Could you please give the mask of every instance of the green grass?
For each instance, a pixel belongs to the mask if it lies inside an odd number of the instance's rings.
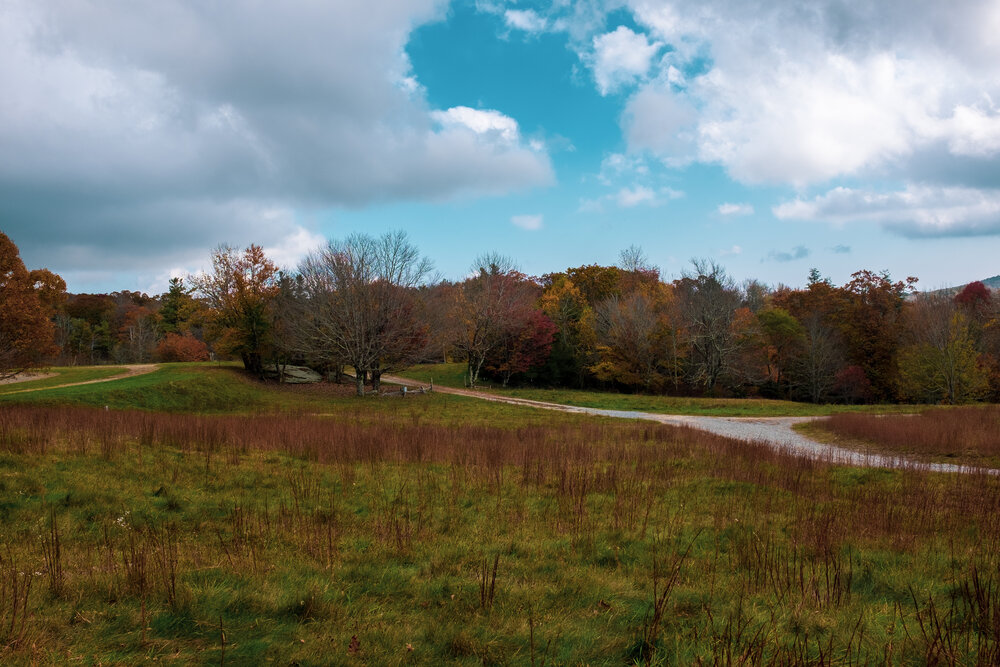
[[[482,401],[476,399],[438,393],[419,394],[412,392],[408,396],[355,397],[353,383],[341,385],[282,385],[272,382],[261,382],[249,376],[234,364],[194,363],[163,364],[153,372],[103,383],[0,396],[0,404],[76,405],[190,414],[228,414],[289,413],[320,414],[345,419],[364,421],[387,415],[406,424],[432,423],[457,424],[500,424],[509,429],[538,424],[557,424],[578,422],[586,417]]]
[[[54,662],[216,664],[533,664],[689,664],[745,656],[746,663],[946,663],[952,650],[961,664],[995,664],[1000,655],[1000,632],[990,620],[1000,601],[993,574],[1000,570],[1000,479],[830,467],[753,446],[653,424],[583,417],[440,394],[355,398],[351,386],[290,387],[257,382],[230,365],[170,364],[153,373],[107,383],[0,396],[0,663],[25,664]],[[31,581],[24,631],[10,631],[11,582]],[[674,582],[653,635],[654,596],[673,575]],[[483,604],[483,563],[489,573],[496,558],[497,576],[491,604]],[[54,517],[60,544],[58,563],[46,555]]]
[[[0,395],[31,389],[41,389],[59,385],[107,378],[126,373],[127,369],[123,367],[113,366],[86,366],[84,367],[57,367],[38,370],[42,373],[56,373],[52,377],[7,384],[0,384]]]
[[[515,397],[582,407],[628,411],[641,411],[666,414],[735,417],[809,416],[820,416],[844,412],[857,412],[881,414],[910,413],[922,410],[925,406],[885,404],[881,405],[854,405],[814,404],[780,400],[683,397],[615,393],[589,390],[516,388],[504,389],[492,386],[487,388],[479,387],[480,391]],[[461,363],[417,365],[396,375],[428,383],[433,379],[434,383],[442,386],[461,388],[465,386],[465,364]]]
[[[996,480],[970,479],[965,484],[934,476],[796,465],[791,458],[747,456],[746,447],[714,452],[704,443],[685,440],[669,429],[616,423],[612,428],[577,433],[559,425],[537,443],[538,459],[515,464],[517,456],[452,458],[428,450],[422,463],[380,457],[323,464],[275,451],[144,442],[118,430],[116,445],[104,450],[98,437],[55,438],[43,453],[8,437],[0,451],[3,535],[0,581],[14,572],[34,573],[28,604],[32,617],[16,644],[0,650],[4,663],[167,661],[174,664],[228,664],[531,664],[532,634],[536,663],[563,664],[629,664],[643,661],[642,633],[649,630],[654,595],[676,569],[677,577],[653,644],[653,664],[690,664],[733,652],[815,664],[828,646],[841,660],[873,661],[924,662],[932,646],[920,633],[934,603],[945,623],[964,662],[973,663],[976,636],[991,641],[986,627],[967,644],[958,631],[969,614],[956,601],[974,566],[987,573],[998,565],[998,523],[968,500],[992,506],[1000,499]],[[55,587],[43,552],[53,515],[59,532],[61,577]],[[498,563],[492,604],[481,603],[482,560]],[[591,439],[574,457],[542,451],[585,434]],[[468,439],[470,449],[486,448],[499,435],[487,429]],[[946,493],[955,503],[927,502]],[[861,626],[865,641],[851,640]]]

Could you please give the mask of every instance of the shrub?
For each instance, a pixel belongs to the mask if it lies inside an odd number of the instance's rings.
[[[181,362],[206,361],[210,359],[207,345],[202,341],[195,338],[189,334],[180,335],[169,332],[157,347],[156,352],[160,361],[169,362]]]

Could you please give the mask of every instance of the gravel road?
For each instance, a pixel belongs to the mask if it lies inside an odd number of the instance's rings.
[[[867,454],[841,448],[811,439],[792,429],[793,425],[817,419],[812,417],[744,418],[673,415],[634,411],[627,411],[580,407],[497,395],[459,388],[434,387],[437,392],[466,396],[484,400],[571,413],[637,420],[647,420],[675,426],[686,426],[737,440],[761,442],[798,455],[829,461],[834,463],[861,467],[902,468],[954,473],[971,473],[1000,474],[1000,470],[941,463],[924,463],[903,458],[876,454]],[[394,376],[381,376],[384,382],[412,387],[422,386],[420,382]]]

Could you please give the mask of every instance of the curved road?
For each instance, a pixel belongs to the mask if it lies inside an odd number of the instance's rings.
[[[952,464],[920,462],[900,457],[876,454],[867,454],[816,441],[792,429],[795,424],[813,420],[817,417],[763,417],[759,418],[690,416],[581,407],[484,393],[471,390],[437,386],[433,391],[476,398],[484,400],[571,413],[650,421],[677,426],[686,426],[737,440],[763,442],[773,447],[811,458],[824,460],[834,463],[861,467],[902,468],[940,472],[961,473],[1000,474],[1000,470]],[[400,377],[383,375],[382,380],[389,383],[411,387],[424,387],[420,382]]]

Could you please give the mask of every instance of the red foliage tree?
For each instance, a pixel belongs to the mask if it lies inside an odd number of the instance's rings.
[[[542,312],[533,308],[528,308],[516,313],[499,345],[491,351],[486,360],[486,370],[499,375],[505,387],[514,374],[523,373],[546,362],[549,357],[557,328],[553,322]]]
[[[162,362],[187,362],[206,361],[210,359],[209,351],[205,343],[189,334],[180,335],[173,333],[168,333],[156,348],[156,355]]]

